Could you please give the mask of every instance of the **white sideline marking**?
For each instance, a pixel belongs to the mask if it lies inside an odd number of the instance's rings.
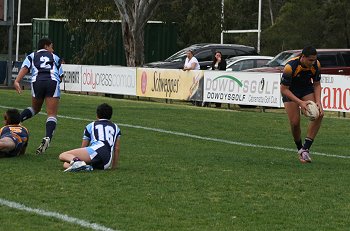
[[[250,147],[257,148],[271,149],[284,151],[296,153],[296,150],[291,148],[286,148],[275,146],[260,145],[248,143],[239,142],[221,139],[215,138],[205,137],[191,134],[179,132],[177,132],[161,129],[146,127],[135,125],[126,124],[118,123],[118,125],[128,127],[152,131],[169,134],[187,137],[204,140],[222,143],[232,144],[234,145]],[[341,155],[316,152],[312,151],[311,153],[314,155],[324,156],[329,157],[341,158],[346,159],[350,159],[350,156]],[[92,121],[91,119],[87,119],[76,117],[58,115],[59,118],[64,118],[68,119],[84,121],[88,121],[88,122]],[[1,108],[9,108],[11,107],[2,106],[0,105]],[[46,113],[39,112],[41,113],[38,114],[41,114],[46,115]]]
[[[80,226],[92,229],[98,231],[117,231],[95,223],[91,223],[87,221],[79,219],[55,212],[46,211],[44,210],[31,208],[21,204],[14,202],[6,200],[0,198],[0,205],[6,206],[12,208],[28,212],[37,214],[43,216],[51,217],[71,223],[80,225]]]
[[[286,148],[275,146],[260,145],[248,143],[239,142],[221,139],[200,136],[186,133],[172,131],[161,129],[146,127],[135,125],[125,124],[119,123],[117,124],[121,126],[152,131],[169,134],[187,137],[204,140],[222,143],[232,144],[234,145],[250,147],[257,148],[271,149],[285,151],[296,153],[296,150],[291,148]],[[332,157],[347,159],[350,159],[350,156],[338,155],[324,153],[318,152],[312,152],[313,155],[317,155],[321,156]],[[91,121],[91,119],[87,119],[75,117],[65,116],[60,115],[57,117],[75,120],[86,121]]]

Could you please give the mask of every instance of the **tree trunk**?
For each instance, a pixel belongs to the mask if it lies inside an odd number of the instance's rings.
[[[274,24],[274,20],[273,13],[272,4],[271,0],[269,0],[269,9],[271,22],[272,27]]]
[[[162,0],[133,0],[135,1],[127,0],[114,0],[116,5],[117,6],[122,18],[122,28],[123,40],[125,51],[127,66],[141,66],[144,62],[144,30],[148,20],[152,15],[152,14],[161,1]]]

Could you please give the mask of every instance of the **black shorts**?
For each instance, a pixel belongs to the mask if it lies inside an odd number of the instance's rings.
[[[106,166],[108,169],[111,163],[112,157],[111,149],[105,145],[101,146],[99,145],[93,146],[95,145],[87,147],[86,148],[87,150],[91,159],[91,165],[92,165],[94,169],[101,169],[101,170],[105,169]]]
[[[304,96],[314,93],[314,89],[312,85],[311,87],[310,87],[303,89],[297,89],[299,90],[292,89],[291,91],[297,98],[302,99]],[[287,97],[283,95],[282,96],[282,101],[285,102],[290,102],[293,100],[291,100]]]
[[[36,98],[43,99],[44,99],[47,97],[55,97],[60,98],[60,95],[59,82],[58,82],[54,80],[51,79],[47,80],[38,80],[32,83],[32,96]]]

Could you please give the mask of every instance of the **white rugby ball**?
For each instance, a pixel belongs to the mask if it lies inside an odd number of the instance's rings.
[[[311,120],[311,121],[316,120],[319,116],[319,109],[316,103],[310,100],[308,101],[307,110],[305,112],[305,116]]]

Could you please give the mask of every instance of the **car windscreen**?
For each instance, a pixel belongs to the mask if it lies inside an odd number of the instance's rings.
[[[186,52],[189,50],[193,50],[198,49],[198,46],[194,45],[189,47],[188,47],[181,50],[172,55],[166,59],[164,60],[168,62],[180,61],[184,61],[186,58]]]
[[[297,53],[289,52],[282,52],[276,56],[265,65],[265,66],[269,67],[273,67],[284,66],[287,62],[290,59],[297,56],[298,55]]]

